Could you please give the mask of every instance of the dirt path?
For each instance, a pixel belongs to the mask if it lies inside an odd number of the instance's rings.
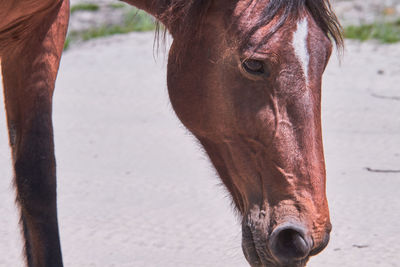
[[[247,266],[240,248],[240,229],[230,208],[230,201],[200,148],[174,116],[166,94],[165,67],[162,57],[155,63],[152,56],[153,33],[138,34],[134,33],[90,42],[67,51],[63,58],[55,95],[54,112],[57,159],[58,163],[60,224],[65,266],[94,266],[185,267],[189,266],[218,267]],[[327,70],[324,82],[323,105],[324,136],[328,174],[328,192],[334,228],[330,245],[322,254],[311,260],[309,266],[340,267],[356,267],[399,266],[400,234],[398,228],[400,217],[400,174],[369,172],[366,168],[377,170],[394,170],[400,168],[400,90],[400,45],[380,46],[371,43],[361,44],[347,42],[347,51],[340,67],[334,56]],[[22,266],[21,247],[11,185],[10,159],[3,110],[0,111],[0,266]]]

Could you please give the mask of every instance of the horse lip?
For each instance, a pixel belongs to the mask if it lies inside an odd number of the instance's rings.
[[[318,254],[325,249],[329,242],[330,238],[330,234],[328,232],[325,236],[324,240],[323,241],[319,246],[315,248],[310,252],[310,256],[314,256]]]
[[[246,225],[243,224],[242,229],[242,249],[246,259],[252,267],[259,267],[263,266],[259,255],[255,246],[255,243],[253,238],[253,234],[250,227]]]

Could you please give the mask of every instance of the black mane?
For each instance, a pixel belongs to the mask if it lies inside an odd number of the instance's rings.
[[[280,28],[289,17],[297,16],[300,12],[306,8],[326,35],[332,38],[338,48],[343,48],[342,28],[336,16],[332,10],[329,0],[270,0],[266,7],[261,11],[261,15],[256,24],[246,35],[242,43],[246,43],[259,28],[271,22],[276,15],[282,14],[278,22],[273,28],[270,34],[264,38],[264,41],[268,40],[270,36]],[[158,19],[164,23],[168,28],[172,28],[182,36],[189,38],[195,37],[200,25],[212,2],[217,0],[166,0],[165,7],[159,16]],[[249,6],[256,1],[257,2],[263,0],[249,0]]]

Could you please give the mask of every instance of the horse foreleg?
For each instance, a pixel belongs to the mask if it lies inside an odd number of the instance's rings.
[[[45,14],[41,14],[40,20],[27,22],[28,26],[36,25],[29,32],[28,36],[22,41],[16,42],[8,47],[2,58],[2,69],[6,110],[15,176],[15,183],[17,190],[17,202],[20,208],[23,233],[25,244],[26,259],[28,267],[58,267],[63,266],[60,245],[57,218],[56,189],[56,171],[54,151],[52,120],[52,98],[57,72],[65,38],[69,15],[69,4],[67,0]]]

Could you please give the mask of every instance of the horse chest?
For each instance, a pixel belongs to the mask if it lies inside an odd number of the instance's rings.
[[[25,34],[33,30],[33,28],[39,24],[43,17],[47,15],[49,11],[50,11],[62,1],[60,0],[55,1],[49,0],[18,0],[14,1],[0,0],[0,54],[3,47],[8,46],[11,42],[16,42],[24,38]]]

